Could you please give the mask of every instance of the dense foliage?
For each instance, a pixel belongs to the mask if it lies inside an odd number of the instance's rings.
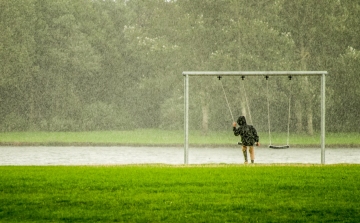
[[[358,39],[360,16],[360,2],[350,0],[328,1],[307,0],[293,1],[285,0],[261,1],[231,0],[227,1],[153,0],[102,1],[86,0],[38,0],[16,1],[0,0],[0,131],[76,131],[133,129],[137,127],[150,128],[181,129],[183,121],[183,82],[181,73],[185,70],[327,70],[329,74],[327,80],[327,131],[359,131],[359,89],[356,84],[360,81],[358,73],[360,61],[360,43]],[[192,83],[192,128],[213,129],[229,128],[231,122],[221,90],[215,80],[203,78]],[[299,132],[313,133],[319,129],[319,80],[303,78],[293,82],[292,113],[292,128]],[[246,83],[246,101],[237,80],[225,82],[234,111],[246,113],[246,106],[252,107],[254,121],[260,130],[266,130],[266,98],[264,81],[253,79]],[[286,79],[272,82],[271,103],[278,114],[272,118],[275,129],[284,130],[283,118],[286,114],[287,93],[289,89]]]

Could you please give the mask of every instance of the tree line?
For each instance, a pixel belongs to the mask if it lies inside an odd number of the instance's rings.
[[[182,70],[327,70],[327,131],[360,131],[358,126],[360,102],[357,98],[360,94],[358,69],[360,65],[360,43],[358,39],[360,20],[360,2],[348,0],[331,1],[301,0],[297,1],[281,0],[248,1],[244,0],[209,0],[201,1],[179,0],[126,0],[122,1],[98,0],[38,0],[16,1],[0,0],[0,104],[0,131],[72,131],[123,130],[141,128],[181,129],[183,125],[183,87]],[[286,116],[286,107],[289,85],[286,79],[271,81],[271,95],[265,94],[266,82],[255,78],[246,82],[246,92],[241,88],[239,79],[224,80],[234,112],[253,116],[261,130],[265,130],[266,102],[267,96],[276,112],[272,121],[275,128],[284,131],[282,116]],[[228,112],[217,81],[207,78],[200,78],[191,82],[191,128],[204,130],[229,128]],[[317,93],[320,85],[318,80],[304,77],[292,82],[291,118],[294,131],[312,133],[319,130],[319,99]],[[252,113],[246,111],[251,106]]]

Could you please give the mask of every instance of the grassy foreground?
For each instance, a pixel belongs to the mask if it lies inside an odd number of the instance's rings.
[[[184,135],[183,131],[170,131],[154,129],[139,129],[132,131],[112,131],[90,132],[6,132],[0,133],[0,145],[76,145],[134,145],[138,146],[145,145],[157,145],[170,146],[168,145],[182,146],[184,142]],[[239,137],[235,137],[231,130],[224,132],[211,132],[205,136],[198,132],[190,131],[189,142],[194,145],[229,146],[233,146],[239,139]],[[326,145],[343,147],[350,146],[360,147],[360,133],[326,133]],[[320,135],[318,134],[311,136],[303,134],[292,134],[289,139],[290,146],[320,146]],[[272,133],[272,143],[280,145],[286,144],[287,138],[287,134],[283,133]],[[269,141],[268,133],[259,133],[261,145],[268,145]]]
[[[360,218],[360,165],[222,165],[165,166],[161,165],[144,165],[142,166],[55,166],[46,167],[36,166],[26,167],[0,166],[0,222],[357,222]]]

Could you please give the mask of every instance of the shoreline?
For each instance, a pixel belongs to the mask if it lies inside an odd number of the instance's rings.
[[[28,147],[37,146],[42,146],[65,147],[69,147],[67,146],[76,147],[112,147],[117,146],[122,147],[120,146],[127,147],[184,147],[184,144],[164,144],[158,143],[160,144],[146,143],[105,143],[83,142],[0,142],[0,146],[19,147],[23,147],[30,146]],[[236,144],[189,144],[190,147],[203,148],[214,148],[225,147],[223,148],[240,147],[240,146]],[[325,147],[328,148],[360,148],[360,144],[326,144]],[[320,144],[295,144],[290,146],[290,148],[315,148],[319,147],[320,149]],[[267,146],[261,144],[260,148],[267,148]]]

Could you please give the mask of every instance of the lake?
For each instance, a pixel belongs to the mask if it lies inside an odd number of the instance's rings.
[[[0,149],[0,165],[98,165],[115,165],[138,164],[184,164],[184,149],[181,147],[128,147],[124,146],[102,147],[51,147],[41,146],[37,147],[31,146],[22,146],[18,147],[10,146],[2,146]],[[300,148],[278,149],[272,149],[261,147],[255,147],[255,163],[271,164],[280,163],[290,163],[321,164],[321,148]],[[218,163],[231,164],[242,164],[244,161],[240,146],[232,148],[189,148],[189,164],[214,164]],[[325,153],[325,164],[332,164],[345,163],[352,164],[360,164],[360,148],[326,148]]]

